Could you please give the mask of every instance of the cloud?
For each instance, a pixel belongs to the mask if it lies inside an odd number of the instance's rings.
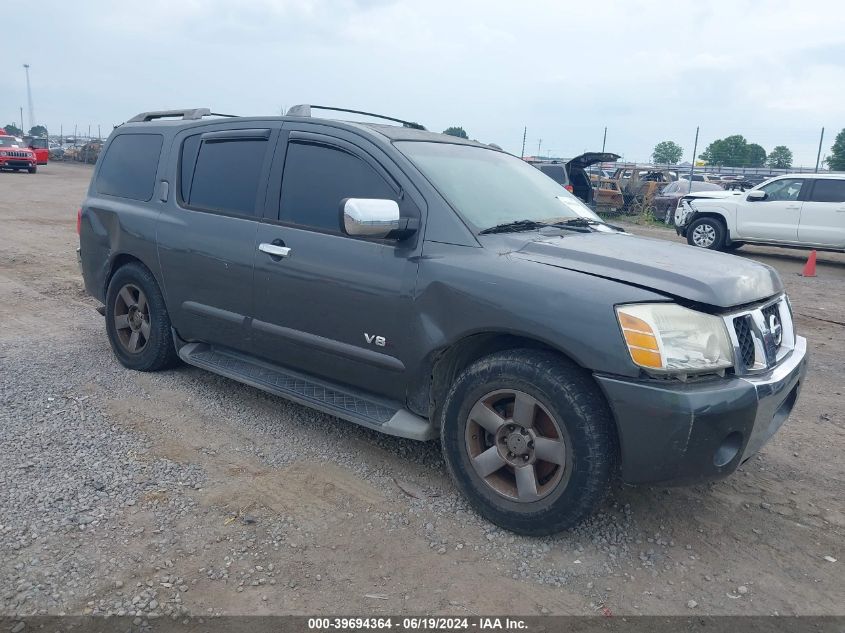
[[[696,124],[702,126],[703,141],[738,132],[768,148],[789,140],[799,162],[813,162],[819,126],[842,127],[844,42],[841,5],[830,1],[757,0],[713,1],[564,3],[548,0],[523,3],[497,1],[329,0],[192,0],[119,3],[92,0],[83,4],[44,0],[17,7],[21,23],[44,25],[33,39],[31,30],[12,29],[10,49],[28,51],[19,61],[5,57],[0,75],[0,118],[15,119],[26,94],[20,62],[31,64],[37,118],[52,128],[101,123],[105,129],[145,109],[199,106],[246,114],[278,114],[282,107],[301,102],[324,103],[376,111],[419,120],[436,130],[460,124],[474,137],[520,152],[523,126],[528,126],[529,147],[543,146],[564,157],[600,146],[604,125],[608,126],[608,149],[645,161],[656,142],[672,138],[690,151]]]

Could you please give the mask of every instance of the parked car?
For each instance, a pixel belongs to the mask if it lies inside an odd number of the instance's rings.
[[[586,172],[587,167],[600,163],[615,162],[621,156],[611,153],[590,152],[577,156],[565,163],[554,161],[534,164],[537,168],[584,202],[589,205],[593,203],[593,187],[590,178]]]
[[[745,180],[749,185],[748,189],[753,187],[769,180],[775,177],[778,174],[750,174],[745,176]]]
[[[622,211],[625,205],[624,196],[620,190],[617,182],[609,179],[602,179],[595,184],[594,189],[594,200],[593,207],[596,212],[601,213],[614,214]]]
[[[745,192],[731,192],[719,199],[684,197],[675,214],[676,231],[686,237],[690,245],[715,250],[730,250],[747,243],[752,243],[834,250],[845,250],[845,174],[793,174],[776,177]]]
[[[35,153],[27,147],[26,143],[21,138],[7,135],[0,135],[0,170],[7,170],[18,171],[25,168],[31,174],[37,172],[37,159]]]
[[[667,224],[671,224],[674,220],[674,214],[678,204],[682,197],[692,192],[719,191],[724,191],[722,187],[714,183],[700,182],[693,181],[691,185],[689,180],[681,179],[665,186],[658,194],[653,201],[656,216],[664,219]]]
[[[741,258],[630,235],[605,224],[581,200],[519,158],[480,143],[409,127],[311,117],[310,106],[295,106],[286,117],[208,118],[210,109],[142,113],[111,132],[78,216],[81,264],[86,290],[104,305],[105,329],[115,357],[128,369],[153,372],[180,360],[380,432],[418,440],[440,439],[446,465],[460,491],[489,521],[523,534],[548,534],[574,525],[597,508],[615,475],[630,483],[692,481],[726,476],[757,452],[788,418],[804,380],[806,340],[796,335],[782,281],[772,268]]]

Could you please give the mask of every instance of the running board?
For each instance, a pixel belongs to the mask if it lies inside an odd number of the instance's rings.
[[[222,350],[203,343],[189,343],[179,348],[179,356],[187,363],[349,421],[388,434],[416,440],[430,440],[439,436],[436,427],[429,421],[410,412],[398,403],[379,399],[346,387],[341,387],[300,374],[263,361],[228,350]]]

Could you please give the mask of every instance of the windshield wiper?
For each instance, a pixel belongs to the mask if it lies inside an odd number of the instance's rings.
[[[550,224],[550,226],[554,226],[564,228],[587,229],[592,226],[603,225],[621,232],[625,232],[623,228],[608,223],[597,219],[582,217],[581,216]]]
[[[549,225],[532,220],[523,219],[496,225],[479,231],[479,234],[501,233],[525,231],[544,227]]]

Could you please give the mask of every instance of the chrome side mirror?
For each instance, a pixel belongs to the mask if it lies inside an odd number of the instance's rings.
[[[394,200],[382,199],[348,198],[342,201],[342,228],[346,235],[382,239],[401,229],[400,208]]]
[[[754,190],[748,192],[746,199],[750,202],[766,200],[767,196],[767,192],[760,190]]]

